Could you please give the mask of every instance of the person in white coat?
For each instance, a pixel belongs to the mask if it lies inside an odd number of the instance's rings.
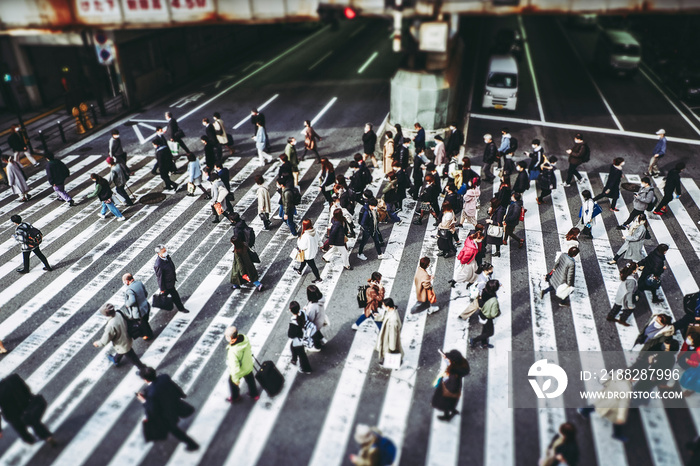
[[[316,278],[311,283],[318,283],[322,282],[317,266],[315,263],[315,257],[319,248],[319,244],[315,229],[310,219],[304,219],[302,223],[301,233],[297,241],[297,248],[301,254],[302,251],[304,256],[304,261],[299,269],[295,269],[298,274],[302,276],[304,268],[308,265]]]
[[[328,342],[322,333],[321,330],[328,325],[328,320],[325,311],[325,299],[319,288],[315,285],[309,285],[307,288],[307,294],[308,304],[305,306],[304,311],[309,321],[313,323],[316,329],[311,338],[314,346],[307,349],[313,352],[320,351],[323,346]]]
[[[20,163],[12,159],[8,155],[3,155],[2,160],[6,165],[8,184],[12,189],[13,193],[19,196],[21,202],[26,202],[32,197],[29,193],[29,188],[26,182]]]
[[[590,190],[584,190],[581,194],[583,198],[582,206],[580,210],[580,217],[577,226],[581,231],[581,235],[587,235],[590,239],[592,236],[591,228],[596,222],[594,215],[596,204],[592,197]]]
[[[620,258],[633,261],[638,262],[645,258],[647,254],[644,248],[644,242],[647,237],[648,231],[648,227],[646,215],[642,213],[632,222],[627,232],[623,232],[624,243],[615,255],[612,260],[607,263],[611,264],[615,264]]]

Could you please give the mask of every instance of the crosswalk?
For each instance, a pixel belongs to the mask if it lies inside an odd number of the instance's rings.
[[[145,465],[153,454],[168,465],[216,464],[263,465],[271,443],[294,451],[293,441],[275,437],[280,425],[296,423],[285,415],[297,390],[311,390],[327,373],[297,374],[286,339],[287,305],[293,298],[305,304],[304,289],[310,280],[295,273],[288,255],[293,245],[285,225],[266,233],[255,213],[257,198],[252,176],[262,174],[265,186],[272,190],[277,166],[259,168],[256,158],[229,158],[224,165],[231,170],[236,212],[247,218],[257,234],[258,271],[266,289],[261,293],[245,288],[232,291],[227,283],[233,257],[227,224],[209,225],[210,209],[205,200],[174,193],[161,204],[126,208],[127,222],[97,218],[98,200],[86,201],[71,209],[56,201],[41,175],[27,180],[36,199],[22,204],[0,193],[0,213],[17,212],[44,231],[43,248],[55,271],[46,274],[35,264],[28,275],[14,276],[18,251],[11,238],[1,242],[0,336],[12,351],[0,359],[0,378],[18,371],[35,392],[50,393],[45,420],[63,445],[49,452],[42,444],[26,445],[7,431],[0,446],[0,464],[38,464],[73,465],[93,464],[103,445],[112,444],[108,465]],[[700,258],[700,231],[697,224],[700,190],[695,180],[683,178],[684,196],[671,202],[666,216],[648,215],[653,240],[647,241],[647,251],[662,242],[670,245],[660,291],[663,303],[641,302],[630,327],[616,326],[611,334],[601,332],[617,291],[619,268],[607,263],[622,242],[614,226],[626,220],[628,209],[621,201],[614,215],[606,209],[592,229],[593,240],[582,240],[582,257],[576,260],[575,288],[569,310],[554,309],[550,297],[540,298],[540,285],[568,231],[577,222],[582,190],[600,191],[606,175],[585,173],[581,184],[552,191],[551,205],[537,206],[534,186],[524,193],[525,221],[515,232],[526,239],[524,250],[501,247],[501,256],[491,258],[500,285],[499,298],[502,315],[495,322],[494,348],[488,351],[468,349],[468,339],[480,331],[457,317],[469,301],[463,286],[450,289],[445,280],[435,282],[441,312],[432,315],[407,313],[416,300],[411,281],[420,256],[431,258],[430,274],[452,276],[459,262],[437,257],[437,227],[411,225],[415,201],[405,200],[400,223],[381,226],[387,243],[384,259],[360,263],[351,256],[355,270],[345,270],[338,256],[323,267],[321,288],[332,325],[331,336],[342,335],[347,345],[330,347],[341,354],[341,364],[323,384],[323,409],[311,434],[310,449],[287,464],[347,465],[347,454],[357,449],[351,434],[363,408],[363,393],[382,393],[373,404],[373,421],[399,448],[397,464],[460,465],[476,454],[488,466],[519,464],[518,417],[508,406],[509,392],[531,388],[513,384],[508,373],[508,352],[525,347],[540,353],[562,349],[584,352],[631,348],[640,328],[652,312],[682,316],[679,297],[698,290],[696,274]],[[106,358],[112,348],[92,349],[107,320],[96,310],[103,302],[122,303],[124,289],[119,279],[127,270],[154,291],[153,246],[165,242],[174,256],[179,286],[191,291],[183,295],[189,314],[152,310],[156,339],[135,345],[143,363],[167,371],[195,402],[196,415],[182,423],[203,448],[193,453],[174,443],[158,452],[143,441],[140,424],[142,408],[133,395],[143,384],[133,370],[114,369]],[[640,464],[630,448],[643,450],[651,465],[683,465],[682,445],[673,433],[678,430],[700,432],[700,411],[689,409],[690,426],[657,401],[640,410],[637,423],[644,436],[627,445],[612,439],[610,422],[595,416],[578,428],[590,430],[588,459],[591,464]],[[223,331],[234,322],[250,338],[254,354],[274,361],[287,379],[283,391],[273,399],[264,394],[256,404],[244,407],[228,405],[227,373],[221,363],[224,357]],[[375,369],[376,327],[368,320],[355,333],[349,328],[359,313],[354,302],[345,300],[375,269],[382,274],[387,296],[394,297],[403,315],[402,339],[405,355],[401,370]],[[424,395],[424,373],[434,377],[441,363],[435,347],[461,350],[469,359],[485,363],[485,377],[466,377],[459,415],[448,422],[438,420]],[[330,216],[319,190],[319,166],[310,160],[300,163],[302,201],[297,216],[311,218],[322,235]],[[535,417],[538,425],[529,427],[542,453],[563,421],[579,422],[561,403],[541,401]],[[67,188],[78,199],[93,191],[87,174],[108,170],[100,156],[69,156],[64,159],[74,175]],[[130,183],[136,197],[161,190],[161,179],[150,176],[150,156],[136,154],[129,163],[136,169]],[[235,439],[222,446],[220,439],[232,409],[237,410]],[[471,406],[470,389],[484,389],[484,406]],[[407,432],[417,418],[423,425],[419,443]],[[379,194],[384,183],[377,169],[369,189]],[[465,450],[467,436],[483,446],[479,452]],[[488,183],[480,199],[485,207],[492,194]],[[0,231],[8,239],[14,228],[6,221]],[[323,360],[311,354],[311,366],[321,368]],[[601,386],[593,380],[585,388],[596,391]],[[337,169],[344,173],[348,163],[339,161]],[[639,176],[627,175],[627,182],[639,181]],[[580,358],[584,371],[591,359]],[[277,206],[279,194],[272,195],[272,206]],[[213,462],[208,451],[219,450]],[[524,289],[514,285],[525,277]],[[181,184],[187,175],[180,175],[174,181]]]

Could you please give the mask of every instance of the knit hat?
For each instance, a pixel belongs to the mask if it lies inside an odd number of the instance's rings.
[[[99,309],[100,313],[105,316],[110,317],[115,315],[115,310],[114,306],[110,303],[106,303]]]
[[[112,158],[111,156],[106,158],[106,163],[110,165],[112,165],[114,162],[115,161],[113,157]]]
[[[354,437],[355,441],[360,444],[364,444],[369,442],[372,440],[373,436],[370,426],[363,424],[358,424],[356,427]]]

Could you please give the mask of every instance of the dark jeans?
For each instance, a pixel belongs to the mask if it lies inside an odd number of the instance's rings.
[[[20,418],[15,420],[6,420],[15,430],[25,443],[31,444],[35,443],[36,440],[34,436],[28,432],[27,427],[31,427],[38,438],[44,440],[52,436],[52,434],[44,424],[39,420],[31,424],[25,424]]]
[[[390,203],[388,204],[387,205],[387,213],[390,218],[393,222],[397,222],[402,221],[396,212],[397,208],[395,204],[391,203]]]
[[[609,194],[611,193],[606,194],[604,189],[604,191],[592,199],[595,201],[599,201],[598,200],[603,198],[604,197],[609,197],[611,200],[611,208],[614,209],[619,198],[619,190],[612,198]]]
[[[328,202],[329,206],[332,202],[332,195],[333,191],[331,190],[329,191],[324,188],[326,187],[322,187],[322,193],[325,199]]]
[[[168,427],[170,433],[176,438],[180,441],[184,443],[188,446],[197,446],[198,444],[181,429],[177,425],[173,425]]]
[[[421,178],[414,178],[413,180],[413,184],[409,190],[409,193],[414,200],[418,200],[418,196],[423,183],[422,174],[422,170],[418,170],[414,168],[414,173],[420,172],[419,173],[421,174]]]
[[[27,272],[29,271],[30,263],[30,257],[32,250],[37,257],[41,260],[45,267],[50,268],[50,266],[46,258],[41,251],[39,247],[36,247],[29,251],[22,251],[23,255],[23,261],[24,271]]]
[[[321,161],[321,158],[316,148],[312,149],[307,149],[305,148],[300,160],[303,160],[309,151],[314,153],[316,157],[316,161],[319,162]]]
[[[222,161],[223,156],[222,145],[217,143],[218,144],[213,145],[213,148],[215,152],[217,159],[217,160],[220,164]]]
[[[321,278],[316,264],[314,259],[309,259],[311,260],[305,260],[303,264],[301,266],[300,272],[304,272],[303,271],[306,265],[308,265],[311,269],[316,279],[320,279]]]
[[[249,390],[249,395],[254,398],[258,396],[259,394],[254,376],[254,371],[251,371],[250,373],[244,376],[246,382]],[[230,391],[231,396],[232,400],[236,400],[240,395],[240,386],[233,383],[230,377],[228,379]]]
[[[504,229],[504,238],[506,238],[510,237],[514,240],[520,243],[521,239],[514,234],[514,230],[517,225],[506,225]]]
[[[581,174],[578,172],[577,168],[580,164],[571,164],[570,162],[567,173],[566,184],[570,184],[573,179],[574,175],[577,179],[577,180],[581,180],[582,178]]]
[[[358,254],[362,254],[365,245],[371,237],[374,242],[375,248],[378,255],[382,255],[381,246],[381,240],[378,234],[378,230],[373,234],[366,230],[362,228],[362,235],[359,244],[359,249]]]
[[[125,199],[125,203],[129,206],[133,205],[133,203],[124,186],[116,186],[115,191],[121,196]]]
[[[169,295],[173,298],[173,302],[178,309],[184,309],[185,307],[181,300],[180,296],[175,288],[170,288],[165,290],[165,296]]]
[[[139,358],[136,354],[132,347],[127,353],[121,354],[117,353],[114,357],[114,360],[118,363],[125,357],[136,367],[140,370],[144,369],[146,367]]]
[[[301,370],[307,372],[311,372],[312,370],[307,356],[303,345],[301,346],[293,346],[290,342],[290,346],[292,357],[291,362],[294,364],[299,360]]]
[[[489,163],[484,163],[483,165],[482,172],[485,180],[489,181],[494,179],[495,177],[492,172],[492,168],[493,162]]]
[[[670,201],[673,200],[673,191],[672,191],[668,193],[664,193],[664,195],[657,205],[654,211],[659,211],[663,208],[667,206]]]
[[[626,221],[622,224],[626,226],[630,223],[638,216],[643,213],[645,212],[640,210],[634,209],[632,209],[629,216]]]

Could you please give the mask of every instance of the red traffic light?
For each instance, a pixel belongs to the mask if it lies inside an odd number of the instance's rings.
[[[346,18],[347,19],[354,19],[356,16],[356,12],[350,7],[346,7],[344,10],[344,15]]]

